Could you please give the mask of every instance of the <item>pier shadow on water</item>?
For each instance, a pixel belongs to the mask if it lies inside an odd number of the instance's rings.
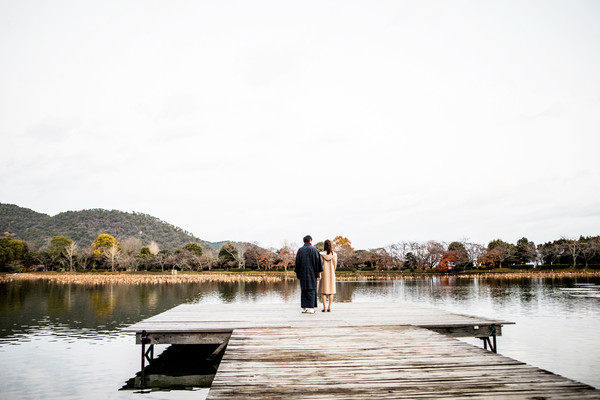
[[[195,390],[201,388],[210,388],[224,352],[224,350],[213,356],[213,353],[219,345],[187,344],[185,345],[170,345],[157,357],[152,360],[145,366],[144,371],[138,371],[135,376],[128,380],[120,390],[130,390],[142,392],[179,390]]]

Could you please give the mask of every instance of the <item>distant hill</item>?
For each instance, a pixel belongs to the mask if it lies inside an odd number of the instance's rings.
[[[146,214],[134,212],[130,213],[114,210],[93,209],[78,211],[68,211],[52,216],[14,205],[0,203],[0,236],[7,232],[22,240],[26,241],[36,249],[46,245],[53,236],[61,235],[71,238],[80,246],[89,246],[99,234],[106,233],[111,235],[120,241],[132,236],[140,238],[145,245],[154,240],[161,249],[178,249],[190,242],[199,242],[207,250],[214,251],[219,248],[210,243],[201,240],[190,233],[157,218]],[[222,243],[218,241],[215,245]]]

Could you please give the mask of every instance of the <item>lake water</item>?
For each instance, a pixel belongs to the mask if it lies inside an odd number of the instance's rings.
[[[118,390],[140,370],[140,347],[132,334],[120,332],[122,328],[182,303],[249,303],[256,302],[279,303],[299,303],[299,287],[297,281],[289,280],[278,283],[222,283],[143,285],[108,285],[88,286],[39,282],[16,282],[0,284],[0,399],[42,398],[47,399],[196,399],[205,397],[209,389],[158,391],[143,394],[134,390]],[[585,383],[600,389],[600,348],[597,344],[600,327],[600,278],[559,279],[539,278],[514,280],[502,279],[470,279],[433,277],[414,280],[339,282],[337,300],[345,302],[398,302],[409,301],[426,304],[455,312],[514,321],[516,325],[505,326],[498,342],[499,353]],[[481,341],[473,338],[463,339],[480,347]],[[156,355],[164,351],[168,346],[157,346]]]

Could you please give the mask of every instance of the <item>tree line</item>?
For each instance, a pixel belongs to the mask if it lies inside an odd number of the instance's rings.
[[[206,250],[199,242],[190,242],[178,249],[160,249],[159,245],[153,241],[144,245],[139,237],[131,236],[120,242],[114,237],[108,234],[99,234],[89,247],[82,247],[69,237],[63,236],[54,236],[47,245],[36,251],[30,251],[30,246],[27,242],[17,239],[14,234],[6,232],[4,237],[0,239],[0,271],[9,272],[40,271],[85,271],[94,270],[117,271],[166,271],[174,269],[196,271],[219,269],[280,269],[287,270],[295,261],[295,253],[291,245],[285,245],[281,250],[268,250],[251,243],[224,242],[218,251]]]
[[[294,267],[296,246],[287,242],[279,249],[265,249],[254,243],[242,242],[226,242],[216,251],[207,251],[197,242],[189,242],[177,250],[161,249],[155,241],[144,244],[139,237],[128,237],[120,242],[109,234],[99,234],[89,247],[80,247],[72,239],[65,236],[55,236],[40,251],[30,251],[27,243],[16,238],[13,234],[5,233],[5,237],[0,238],[0,270],[13,272],[30,271],[78,271],[97,270],[120,271],[167,271],[173,269],[195,271],[222,269],[227,270],[279,270],[286,271]],[[348,237],[337,236],[332,241],[338,256],[338,268],[348,270],[401,270],[446,272],[476,269],[517,268],[521,269],[540,268],[600,268],[600,236],[581,237],[577,239],[564,238],[537,245],[524,237],[513,244],[497,239],[485,245],[464,240],[447,243],[432,240],[423,242],[409,241],[398,242],[385,247],[364,250],[354,249]],[[314,244],[319,250],[323,250],[323,241]]]

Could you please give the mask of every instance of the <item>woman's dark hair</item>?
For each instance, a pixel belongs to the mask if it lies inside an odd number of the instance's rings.
[[[332,248],[332,244],[330,240],[325,240],[324,245],[324,249],[327,253],[328,254],[332,254],[333,252]]]

